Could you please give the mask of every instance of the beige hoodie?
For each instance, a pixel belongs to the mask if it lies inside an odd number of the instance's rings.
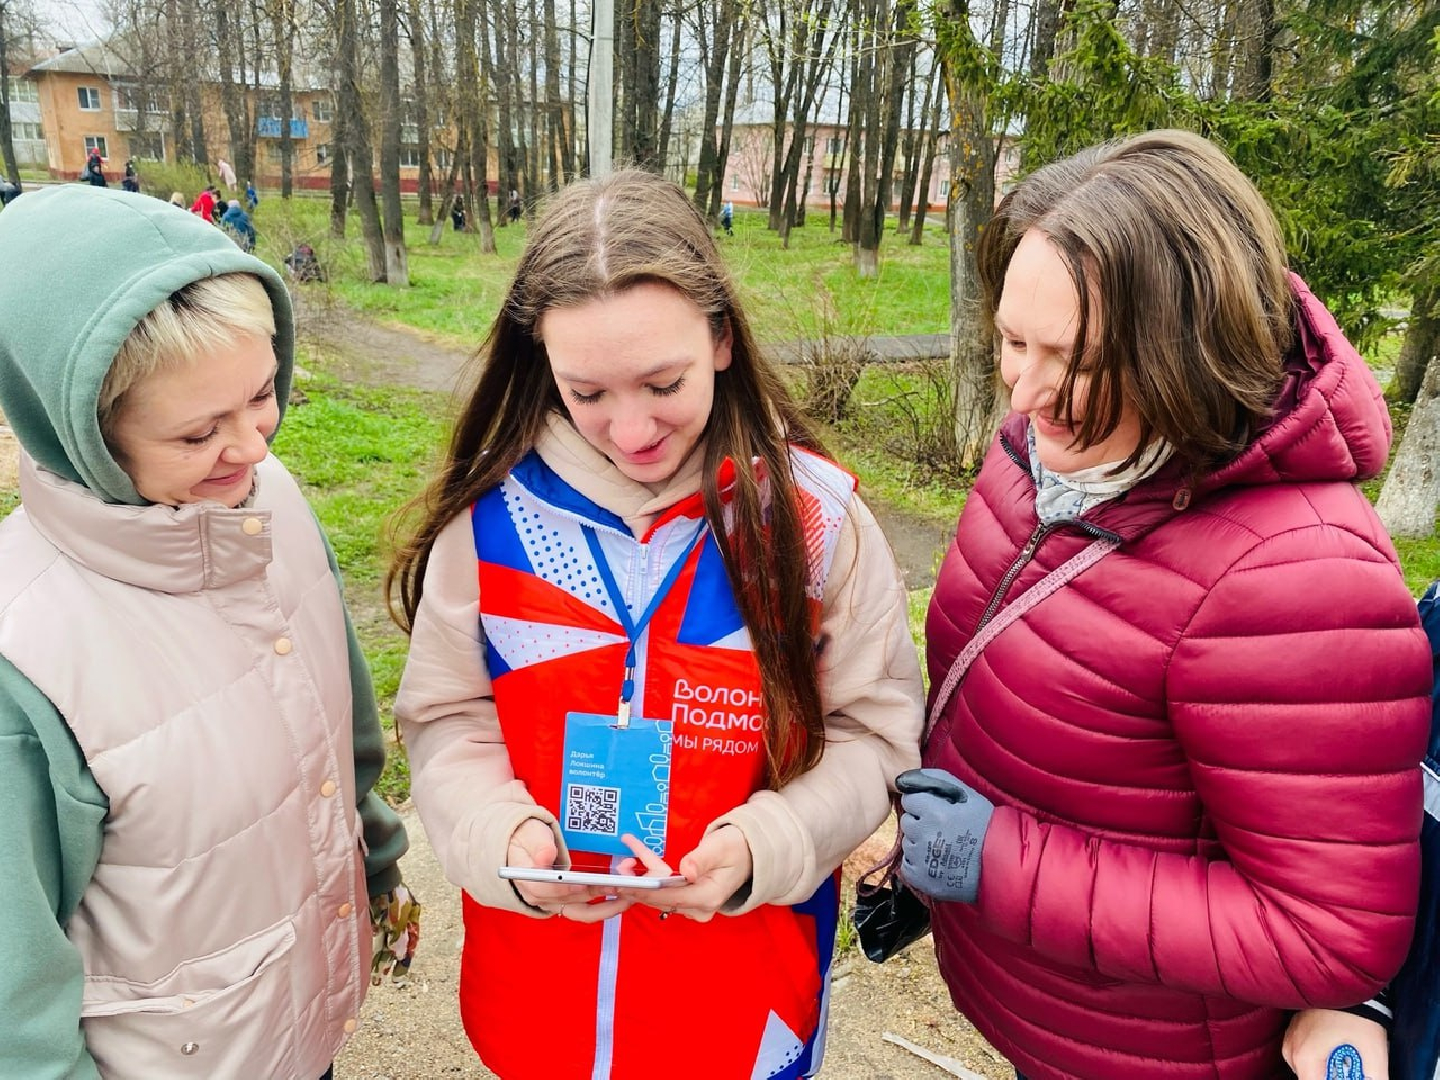
[[[842,531],[823,599],[817,643],[827,743],[819,765],[777,791],[761,790],[708,827],[738,826],[754,859],[751,887],[730,910],[738,913],[766,903],[800,903],[881,823],[889,810],[890,786],[898,772],[918,766],[924,695],[916,652],[908,631],[907,594],[887,542],[870,512],[857,497]],[[515,776],[502,737],[482,654],[476,555],[469,517],[461,514],[440,533],[429,560],[395,712],[409,754],[413,800],[448,878],[484,905],[536,915],[495,872],[505,863],[511,835],[528,818],[556,825]],[[546,464],[577,491],[622,519],[639,536],[664,510],[700,489],[702,452],[695,452],[667,484],[653,488],[628,479],[560,416],[553,415],[536,449]],[[557,828],[556,845],[565,850]]]

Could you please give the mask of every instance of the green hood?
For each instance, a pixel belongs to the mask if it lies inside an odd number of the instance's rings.
[[[275,310],[276,396],[282,410],[288,398],[293,366],[294,332],[290,301],[283,280],[270,266],[243,252],[219,229],[182,209],[146,195],[75,184],[58,186],[23,195],[0,213],[0,337],[0,408],[24,449],[45,468],[84,485],[109,502],[140,505],[145,502],[106,447],[98,425],[97,404],[102,383],[120,347],[140,320],[175,292],[197,280],[234,272],[248,272],[263,280]]]

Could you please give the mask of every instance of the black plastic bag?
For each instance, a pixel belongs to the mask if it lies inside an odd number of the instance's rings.
[[[861,948],[870,961],[882,963],[930,931],[930,909],[897,875],[898,849],[890,859],[861,876],[856,885],[856,902],[852,916]],[[871,883],[865,879],[883,866],[886,871],[878,883]]]

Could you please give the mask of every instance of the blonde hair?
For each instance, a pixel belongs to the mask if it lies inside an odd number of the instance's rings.
[[[232,273],[198,280],[172,294],[137,324],[120,348],[104,380],[97,403],[97,415],[101,431],[108,440],[112,423],[125,394],[141,381],[156,372],[203,359],[205,355],[247,336],[273,338],[276,332],[275,312],[261,279],[247,273]]]

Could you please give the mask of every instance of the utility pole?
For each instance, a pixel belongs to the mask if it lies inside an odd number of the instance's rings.
[[[608,175],[612,172],[614,106],[613,97],[614,0],[594,0],[590,62],[588,68],[587,101],[587,132],[590,175],[595,178]]]

